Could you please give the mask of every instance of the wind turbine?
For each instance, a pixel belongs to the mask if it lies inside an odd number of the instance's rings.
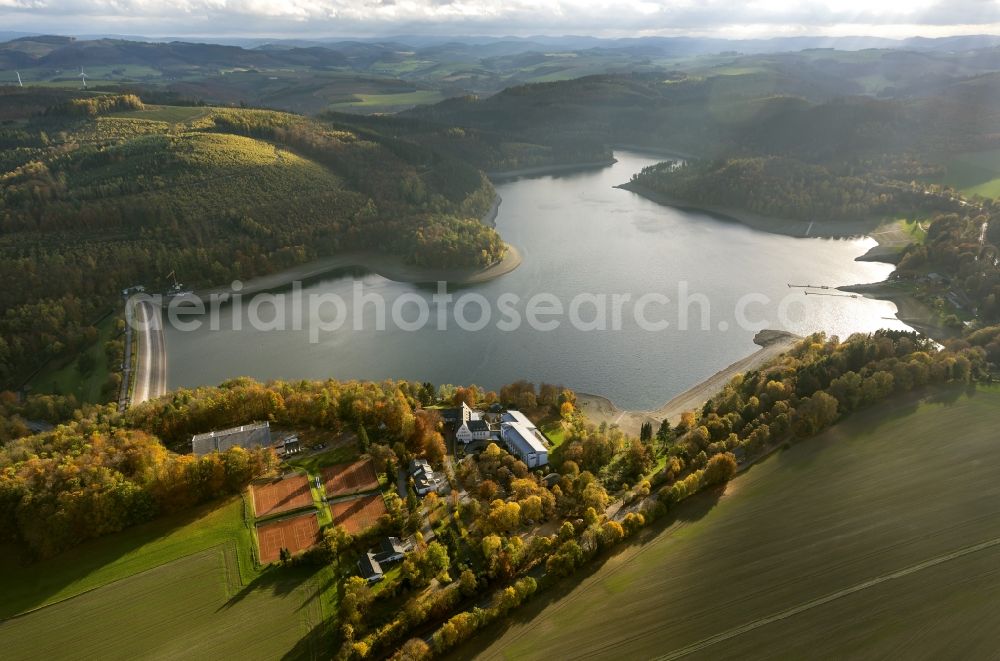
[[[21,78],[19,72],[16,72],[18,83],[20,85],[18,86],[23,88],[23,83]]]
[[[81,71],[79,75],[80,78],[82,79],[83,89],[87,88],[86,80],[87,74],[85,74],[81,66]]]

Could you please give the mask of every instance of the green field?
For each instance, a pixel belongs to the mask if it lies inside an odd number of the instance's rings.
[[[232,544],[225,544],[174,561],[19,618],[0,623],[0,640],[4,641],[4,658],[12,659],[63,658],[90,659],[179,658],[230,658],[237,654],[245,658],[277,659],[294,650],[313,628],[320,624],[321,612],[312,582],[299,573],[283,573],[282,579],[265,586],[245,588],[240,585]]]
[[[517,613],[502,629],[483,632],[476,645],[458,651],[459,658],[552,659],[568,654],[601,658],[903,658],[964,658],[989,655],[1000,647],[1000,612],[991,606],[1000,590],[1000,444],[995,431],[1000,421],[1000,389],[948,392],[938,401],[901,400],[861,413],[820,436],[772,456],[731,483],[724,494],[702,494],[680,507],[667,531],[651,531],[585,578],[553,589]]]
[[[22,566],[8,548],[0,551],[0,584],[5,598],[0,602],[0,618],[12,618],[0,623],[0,640],[5,641],[4,658],[59,658],[71,650],[73,658],[118,658],[155,657],[221,658],[253,650],[251,658],[312,655],[316,641],[310,633],[336,605],[336,590],[327,590],[320,596],[319,584],[330,586],[333,570],[285,569],[257,570],[252,563],[252,533],[245,524],[242,498],[236,498],[180,516],[168,517],[84,544],[49,560]]]
[[[237,545],[242,579],[246,582],[255,576],[250,550],[252,542],[251,535],[243,520],[243,500],[235,497],[222,505],[212,504],[181,515],[164,517],[119,533],[87,542],[52,559],[22,565],[9,548],[0,547],[0,583],[3,587],[4,598],[0,602],[0,618],[6,618],[46,604],[50,604],[195,553],[229,542]]]
[[[944,183],[953,187],[968,195],[976,194],[989,198],[994,198],[1000,196],[1000,149],[977,152],[970,152],[959,155],[946,165],[946,174]]]
[[[339,110],[362,109],[366,111],[387,110],[399,110],[417,105],[432,104],[443,100],[444,96],[438,90],[419,90],[414,92],[379,94],[355,94],[356,100],[331,104],[329,108],[333,110]]]

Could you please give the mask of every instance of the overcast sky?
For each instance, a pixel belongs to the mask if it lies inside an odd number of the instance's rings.
[[[689,35],[739,38],[802,35],[944,36],[958,34],[1000,33],[1000,0],[665,0],[658,2],[643,0],[0,0],[0,29],[81,34],[110,33],[155,36],[263,36],[302,37],[373,36],[390,34],[475,35],[589,34],[598,36]]]

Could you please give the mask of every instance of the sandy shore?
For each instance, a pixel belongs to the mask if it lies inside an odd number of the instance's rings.
[[[762,348],[721,370],[709,378],[673,398],[656,410],[621,410],[606,397],[583,393],[577,393],[577,404],[580,411],[594,424],[616,424],[628,434],[638,435],[642,424],[647,421],[652,421],[655,427],[666,417],[675,425],[683,412],[700,408],[726,385],[735,375],[756,369],[791,349],[801,338],[785,331],[763,330],[756,335],[753,341]]]

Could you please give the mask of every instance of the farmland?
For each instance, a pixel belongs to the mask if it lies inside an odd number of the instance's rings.
[[[251,564],[251,531],[245,526],[242,499],[236,498],[223,504],[202,508],[185,517],[169,517],[82,545],[58,557],[23,566],[7,552],[0,564],[0,578],[5,594],[0,617],[20,616],[0,623],[0,637],[5,643],[5,658],[57,658],[72,648],[74,658],[116,658],[196,656],[202,658],[226,656],[252,647],[260,658],[276,658],[313,640],[306,635],[320,620],[323,609],[315,587],[318,579],[305,570],[285,570],[279,574],[257,571]]]
[[[667,528],[636,541],[577,584],[560,586],[525,608],[506,629],[481,638],[477,647],[460,650],[459,658],[552,658],[571,648],[581,656],[651,657],[746,658],[763,656],[842,658],[846,656],[965,656],[997,649],[1000,614],[987,605],[1000,587],[1000,487],[995,478],[1000,452],[994,429],[1000,421],[1000,389],[980,389],[971,393],[953,390],[937,401],[897,400],[856,415],[820,436],[778,453],[729,484],[724,495],[706,493],[679,507]]]
[[[952,186],[969,195],[977,194],[986,197],[997,197],[1000,193],[1000,150],[988,150],[979,152],[970,152],[957,155],[946,167],[946,175],[944,183]]]
[[[322,618],[310,579],[306,575],[285,573],[266,589],[240,588],[231,544],[193,554],[30,614],[0,624],[0,639],[4,639],[6,659],[64,657],[70,649],[74,658],[124,659],[141,657],[177,657],[222,658],[251,649],[255,658],[278,658],[294,648]]]
[[[4,587],[4,598],[0,603],[0,618],[4,618],[65,599],[232,540],[248,552],[239,554],[241,575],[248,581],[254,571],[248,555],[252,536],[242,521],[243,503],[241,498],[234,498],[222,504],[212,504],[184,514],[165,517],[81,545],[54,558],[23,565],[9,547],[0,547],[0,582]]]

